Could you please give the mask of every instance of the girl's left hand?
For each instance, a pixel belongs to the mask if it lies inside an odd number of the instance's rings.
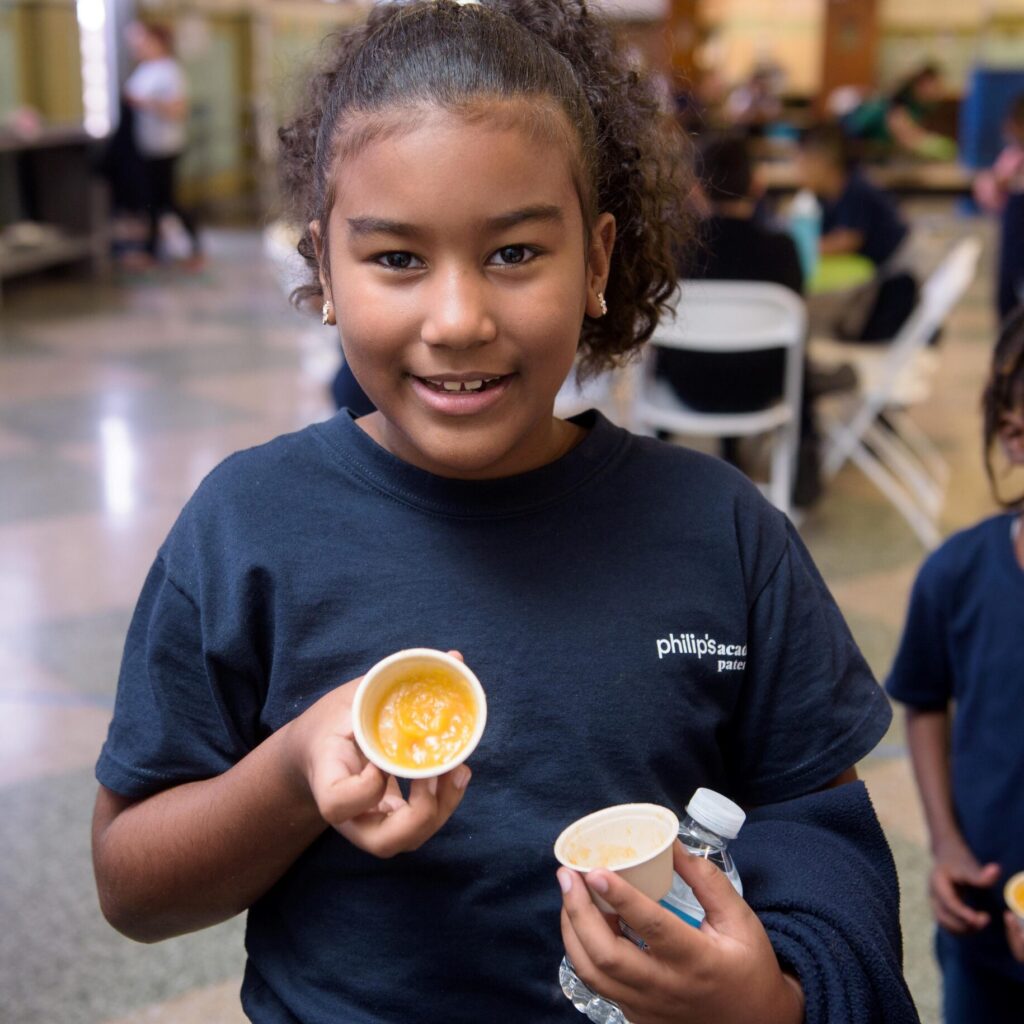
[[[707,914],[701,929],[692,927],[610,872],[596,869],[585,876],[561,867],[557,874],[564,894],[561,921],[563,943],[577,973],[592,990],[618,1003],[631,1024],[678,1024],[683,1021],[731,1024],[800,1024],[804,1019],[804,996],[796,979],[782,972],[764,928],[747,903],[736,892],[727,878],[712,862],[687,854],[678,842],[674,850],[674,870],[690,885]],[[621,935],[614,917],[603,915],[592,901],[587,886],[599,894],[648,943],[646,952]]]

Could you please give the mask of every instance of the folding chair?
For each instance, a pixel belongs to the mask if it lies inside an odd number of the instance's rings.
[[[644,432],[664,431],[681,435],[723,438],[769,434],[772,438],[771,471],[766,493],[775,506],[789,515],[798,444],[806,314],[802,299],[782,285],[756,282],[694,281],[680,285],[674,316],[662,320],[647,347],[633,406],[634,428]],[[770,349],[786,349],[783,392],[778,403],[756,412],[704,413],[683,404],[668,383],[658,378],[654,370],[658,348],[679,349],[718,353],[739,353]]]
[[[983,243],[974,236],[959,241],[924,283],[916,309],[888,346],[841,343],[828,339],[812,339],[810,352],[815,365],[850,362],[858,372],[859,386],[856,392],[833,401],[831,418],[825,406],[822,411],[827,440],[823,457],[823,476],[833,478],[848,460],[857,465],[901,514],[927,549],[935,548],[941,538],[938,523],[950,470],[935,445],[911,418],[906,410],[928,398],[936,359],[926,347],[974,279]]]

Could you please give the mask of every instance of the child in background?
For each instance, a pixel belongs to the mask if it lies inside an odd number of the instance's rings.
[[[286,178],[311,276],[303,292],[336,328],[353,373],[378,411],[357,420],[349,412],[228,459],[200,485],[157,555],[129,630],[111,729],[99,762],[93,857],[104,914],[126,934],[151,942],[248,912],[243,1006],[253,1021],[451,1024],[578,1021],[556,980],[564,949],[588,984],[618,1001],[636,1024],[679,1019],[755,1024],[909,1021],[893,897],[852,909],[875,960],[854,959],[849,944],[813,942],[782,963],[767,929],[721,873],[694,857],[678,865],[708,907],[708,926],[698,931],[648,900],[643,914],[649,953],[624,940],[589,900],[591,886],[619,907],[641,895],[605,872],[556,874],[551,844],[565,824],[598,806],[645,799],[681,809],[699,784],[713,787],[750,806],[855,799],[865,838],[848,859],[894,892],[891,857],[851,767],[884,735],[891,712],[797,535],[746,479],[719,461],[620,430],[593,412],[568,422],[553,417],[554,396],[579,356],[590,371],[610,367],[648,338],[676,284],[673,254],[687,242],[678,202],[688,191],[681,140],[659,116],[656,96],[622,58],[607,27],[580,4],[558,0],[506,0],[464,5],[444,1],[376,5],[366,24],[341,32],[299,118],[282,133]],[[460,649],[488,689],[488,725],[472,767],[402,789],[362,758],[351,734],[351,700],[358,677],[384,654],[418,645]],[[743,659],[663,655],[659,638],[697,629]],[[822,969],[839,987],[852,969],[896,981],[858,1007],[822,984]],[[790,860],[765,875],[796,899],[810,874]],[[835,897],[835,867],[822,894],[836,920],[857,900]],[[799,836],[851,825],[824,820]]]
[[[887,684],[890,695],[907,706],[907,738],[929,830],[934,861],[929,889],[938,927],[936,946],[943,977],[946,1024],[1009,1024],[1020,1021],[1024,997],[1024,965],[1011,957],[1011,948],[1024,960],[1019,927],[1002,905],[1000,880],[1024,868],[1024,748],[1020,729],[1024,718],[1024,535],[1021,512],[1024,496],[1003,500],[992,464],[993,449],[1000,449],[1010,467],[1024,467],[1024,312],[1019,311],[1005,326],[996,347],[984,399],[985,464],[997,499],[1012,511],[990,518],[950,539],[924,563],[914,587],[902,642]]]
[[[853,254],[864,256],[880,268],[892,258],[908,235],[908,229],[891,197],[862,175],[841,131],[836,126],[826,125],[809,130],[802,138],[798,154],[798,170],[802,185],[815,193],[822,204],[822,232],[819,250],[822,256]]]
[[[974,197],[982,209],[1000,216],[1000,243],[997,276],[997,306],[1000,318],[1004,320],[1021,301],[1024,282],[1024,95],[1020,95],[1012,103],[1004,123],[1004,133],[1006,144],[991,169],[978,173],[974,183]]]

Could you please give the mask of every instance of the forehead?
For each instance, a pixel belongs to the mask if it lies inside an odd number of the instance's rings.
[[[567,225],[583,220],[576,185],[576,160],[572,130],[561,111],[528,111],[518,104],[502,103],[455,112],[432,108],[398,112],[353,129],[359,144],[341,142],[334,170],[332,219],[371,215],[441,227],[480,223],[505,210],[538,205],[559,205]]]

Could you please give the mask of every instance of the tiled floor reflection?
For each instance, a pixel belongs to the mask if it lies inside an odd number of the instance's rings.
[[[47,281],[9,288],[0,317],[0,941],[0,1018],[6,1024],[139,1024],[153,1022],[232,1024],[242,1018],[236,999],[242,961],[240,921],[152,948],[118,938],[100,919],[91,877],[87,834],[94,788],[91,769],[108,721],[126,623],[152,557],[179,509],[203,476],[224,456],[328,414],[324,387],[334,359],[331,335],[290,309],[253,232],[210,233],[210,269],[196,278],[173,273],[111,283]],[[802,529],[876,671],[887,668],[920,550],[900,518],[855,471],[848,470]],[[946,333],[937,393],[919,415],[952,460],[954,478],[945,518],[949,529],[971,522],[990,508],[978,454],[977,396],[993,330],[987,274],[956,313]],[[926,1024],[935,1024],[937,999],[923,886],[923,833],[899,732],[895,729],[864,768],[903,874],[908,969]],[[978,225],[939,216],[940,241]]]

